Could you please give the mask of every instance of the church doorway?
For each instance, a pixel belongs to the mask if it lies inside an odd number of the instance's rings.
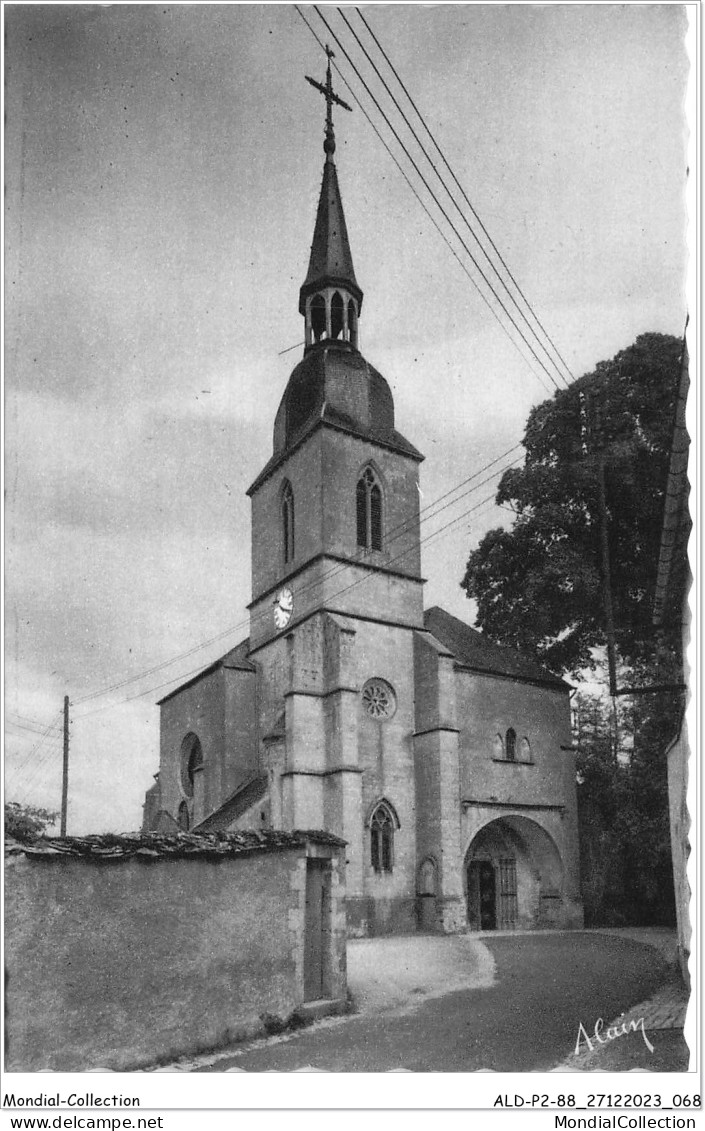
[[[309,858],[306,862],[305,923],[304,952],[304,1001],[318,1000],[329,996],[328,969],[330,958],[330,872],[329,861]]]
[[[510,815],[488,822],[477,834],[469,846],[465,866],[468,926],[475,930],[510,930],[559,925],[562,902],[562,865],[557,848],[551,837],[533,820],[521,816]]]

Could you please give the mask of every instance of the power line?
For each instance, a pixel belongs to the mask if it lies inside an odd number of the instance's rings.
[[[249,622],[243,621],[238,624],[234,625],[206,641],[202,642],[194,647],[179,655],[171,658],[163,662],[133,676],[127,677],[123,680],[104,689],[100,691],[93,692],[88,695],[84,696],[79,699],[74,701],[74,705],[79,705],[97,698],[108,694],[112,691],[119,689],[121,687],[126,686],[130,683],[135,682],[139,679],[143,678],[147,675],[154,674],[157,672],[156,671],[162,670],[167,667],[174,663],[179,659],[183,659],[190,655],[192,655],[198,651],[212,643],[229,635],[235,631],[238,628],[242,626],[243,627]],[[349,568],[348,562],[342,566],[336,566],[326,574],[320,579],[316,579],[316,584],[320,584],[320,581],[326,579],[330,576],[337,572],[341,572],[342,569]],[[297,10],[302,18],[314,35],[314,36],[320,44],[320,41],[313,30],[310,27],[310,25],[301,12],[297,6]],[[434,513],[440,513],[441,510],[443,510],[459,501],[459,498],[447,503],[437,511]],[[441,496],[441,498],[445,498],[459,488],[454,488],[449,492],[447,492],[445,496]],[[361,80],[367,91],[369,95],[370,93],[369,89],[364,82],[364,80]],[[176,679],[185,678],[182,676],[178,676],[173,679],[168,681],[170,683]],[[407,156],[409,156],[408,153],[403,145],[404,144],[400,142],[405,152],[407,152]],[[398,141],[400,140],[397,133],[393,130]],[[434,195],[429,188],[429,190],[434,199],[438,203]],[[515,444],[514,449],[510,449],[510,452],[520,446]],[[323,17],[321,17],[328,28],[329,26]],[[384,114],[385,119],[392,129],[391,125]],[[508,315],[508,313],[502,303],[502,308]],[[345,51],[346,57],[350,63],[351,61]],[[358,77],[361,77],[354,66],[354,64],[352,64],[358,75]],[[436,505],[440,500],[436,500],[436,504],[430,504],[430,506]],[[427,183],[424,179],[424,183],[428,189]],[[540,360],[537,356],[537,361],[541,364]],[[77,717],[86,717],[86,714]],[[518,329],[515,324],[512,319],[513,325]],[[525,343],[531,348],[529,342]],[[483,273],[483,277],[487,283],[487,281]],[[195,670],[201,670],[201,664],[199,668]],[[372,95],[372,97],[376,104],[377,105],[376,101]],[[378,136],[382,136],[378,132],[377,130]],[[339,70],[337,67],[336,69],[339,74]],[[456,230],[451,223],[454,231]],[[542,367],[545,372],[545,368],[543,365]],[[427,517],[433,517],[431,514]],[[140,694],[145,694],[149,692],[145,692]],[[535,358],[537,355],[534,352]],[[418,173],[418,167],[416,166],[414,167],[417,168]],[[395,104],[398,106],[395,100]],[[320,15],[320,11],[318,14]],[[346,82],[346,86],[348,85]],[[89,712],[92,714],[93,712]],[[336,39],[337,42],[337,36]],[[369,121],[369,115],[368,118]],[[457,236],[457,230],[456,233]],[[526,341],[526,339],[523,340]]]
[[[41,777],[41,772],[59,751],[52,749],[47,749],[24,778],[22,784],[25,789],[25,796],[31,790]]]
[[[38,741],[27,754],[22,764],[19,768],[20,772],[26,767],[48,738],[54,738],[50,734],[51,730],[55,728],[54,719],[61,713],[57,711],[57,715],[53,716],[51,721]]]
[[[300,594],[320,585],[325,581],[358,565],[366,565],[364,556],[354,560],[336,564],[318,578],[312,579],[298,590]],[[457,503],[468,495],[473,493],[515,464],[516,458],[507,465],[496,470],[485,479],[465,491],[455,499],[420,519],[419,524],[434,518],[449,506]],[[402,523],[396,528],[398,532],[392,537],[388,537],[384,540],[387,546],[398,539],[412,527],[410,522]],[[407,556],[412,550],[408,547],[385,563],[387,567]],[[424,545],[435,536],[435,531],[419,539],[419,548]],[[491,465],[499,461],[494,460],[469,478],[474,479]],[[255,622],[268,616],[268,610],[263,610],[254,620]],[[353,586],[348,586],[334,594],[332,598],[337,597]],[[437,499],[434,503],[428,504],[427,510],[431,507],[436,505]],[[451,491],[440,497],[443,500]],[[452,521],[457,521],[463,517],[462,515]],[[367,575],[358,581],[367,579]]]
[[[497,313],[438,223],[400,163],[364,106],[337,64],[332,65],[338,76],[363,114],[415,197],[489,311],[496,318],[507,337],[531,372],[535,376],[546,392],[551,393],[551,388],[545,381],[542,375],[535,369],[531,359],[526,356],[518,342],[512,335],[508,327],[501,322]],[[324,44],[297,4],[293,6],[320,47],[324,50]]]
[[[465,191],[404,83],[361,10],[357,7],[355,10],[374,41],[401,87],[434,146],[491,246],[532,316],[572,380],[576,380],[574,375],[530,303]],[[338,9],[344,19],[342,11]]]
[[[223,630],[219,633],[201,642],[189,649],[136,674],[128,677],[114,684],[71,701],[73,706],[79,706],[96,698],[100,697],[147,676],[157,672],[181,659],[185,659],[219,640],[231,635],[241,627],[247,626],[248,621],[244,620]],[[78,718],[86,717],[79,714]]]
[[[387,83],[348,19],[342,9],[338,8],[338,12],[382,84],[412,136],[440,182],[460,217],[468,229],[473,239],[522,319],[542,350],[562,381],[567,384],[565,377],[539,337],[488,253],[473,228],[470,222],[453,195],[445,180],[437,168]],[[428,129],[423,123],[432,140],[438,149],[437,143]],[[474,208],[470,205],[473,215],[480,221]],[[384,57],[388,60],[383,50]],[[483,231],[487,234],[482,224]],[[396,77],[396,71],[392,68]],[[406,92],[399,78],[400,83]],[[375,42],[379,45],[375,37]]]
[[[40,732],[34,731],[36,730],[23,729],[16,732],[8,729],[18,726],[10,720],[6,720],[6,729],[8,732],[8,737],[12,737],[14,739],[33,742],[35,736]]]
[[[25,768],[29,765],[29,775],[33,772],[35,767],[47,756],[58,753],[61,749],[60,745],[45,747],[43,753],[31,760],[26,756],[21,766],[10,767],[8,759],[6,756],[6,765],[8,772],[8,784],[13,784],[23,778]]]
[[[45,730],[41,729],[41,724],[31,726],[14,720],[6,715],[5,718],[6,725],[17,729],[30,735],[43,735]],[[59,729],[53,727],[51,729]]]
[[[218,634],[160,663],[105,688],[91,693],[73,701],[73,706],[78,706],[160,671],[181,659],[185,659],[220,639],[233,634],[239,629],[247,627],[250,623],[249,618],[236,623]],[[428,504],[419,511],[419,525],[434,517],[483,485],[485,480],[447,502],[443,501],[460,489],[467,486],[488,470],[522,447],[517,443]],[[301,587],[301,593],[330,579],[356,563],[348,562],[332,566],[321,576]],[[387,545],[397,540],[415,524],[415,519],[400,522],[388,531],[385,540]],[[507,469],[502,466],[488,478],[493,478]],[[176,676],[168,682],[188,677],[189,672],[184,676]],[[91,711],[75,717],[83,718],[96,712]],[[442,501],[444,505],[433,511]],[[200,664],[196,671],[201,670],[204,665]],[[259,617],[265,616],[264,611]],[[362,557],[359,561],[364,564]]]
[[[546,367],[527,338],[487,277],[470,249],[443,207],[383,109],[348,53],[346,48],[319,9],[317,5],[313,5],[315,11],[333,38],[389,128],[446,221],[451,228],[496,300],[519,334],[536,360],[556,389],[560,388],[552,374]],[[503,325],[496,312],[491,308],[495,317],[501,326]]]
[[[5,717],[11,716],[11,717],[27,724],[30,724],[38,728],[43,731],[46,725],[45,722],[29,717],[23,715],[16,712],[9,712],[5,711]],[[58,730],[62,729],[58,725],[53,728]]]
[[[103,705],[74,718],[82,719],[145,696],[170,686],[177,682],[185,681],[203,670],[203,663],[194,669],[171,678],[159,685],[148,688],[124,698],[117,703]],[[445,532],[482,506],[492,501],[495,497],[493,493],[419,541],[419,546],[425,545],[441,534]],[[334,600],[370,578],[371,574],[367,573],[331,595],[329,600]],[[514,460],[508,465],[479,483],[473,490],[478,490],[498,474],[506,470],[518,461]],[[387,568],[406,556],[410,551],[405,549],[386,563]],[[301,589],[300,592],[314,585],[320,585],[325,578],[318,578]],[[358,563],[350,562],[338,567],[336,573],[352,567]],[[263,611],[256,620],[269,614]]]
[[[31,770],[24,783],[24,791],[20,796],[20,803],[26,803],[32,793],[42,781],[42,772],[47,766],[52,759],[53,754],[60,755],[61,750],[48,749]]]
[[[54,754],[61,750],[59,745],[44,748],[44,752],[33,760],[29,759],[25,754],[22,764],[12,765],[15,758],[19,759],[23,757],[20,752],[6,752],[5,757],[5,765],[8,785],[13,785],[22,778],[26,767],[29,766],[29,773],[33,771],[34,767],[44,756],[44,754]]]

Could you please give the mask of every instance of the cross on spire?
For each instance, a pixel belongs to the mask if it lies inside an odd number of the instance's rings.
[[[331,59],[334,58],[334,53],[327,43],[325,49],[328,61],[325,85],[318,82],[309,76],[305,76],[306,80],[315,88],[324,95],[326,102],[326,123],[324,149],[327,156],[327,161],[332,161],[335,150],[335,141],[332,117],[332,104],[336,104],[351,112],[352,108],[335,93],[332,88]]]

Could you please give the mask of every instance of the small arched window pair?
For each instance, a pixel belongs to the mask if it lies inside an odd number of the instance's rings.
[[[368,550],[382,550],[382,491],[374,471],[368,466],[363,472],[358,481],[356,491],[357,539],[357,545]]]
[[[531,750],[528,738],[524,735],[517,749],[517,737],[515,729],[510,727],[507,731],[503,742],[501,735],[496,735],[494,741],[494,757],[510,761],[514,761],[531,762]]]
[[[288,479],[284,484],[281,494],[281,509],[282,531],[283,557],[285,565],[294,559],[294,503],[293,490]]]

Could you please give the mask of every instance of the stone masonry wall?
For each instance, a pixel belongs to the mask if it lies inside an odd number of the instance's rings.
[[[27,858],[22,854],[7,857],[5,891],[5,957],[8,976],[6,1004],[8,1070],[18,1071],[126,1070],[162,1059],[167,1061],[261,1031],[266,1014],[285,1019],[303,1002],[303,936],[305,917],[306,846],[220,858],[157,859],[148,863],[134,857],[110,863],[71,857]],[[309,854],[331,857],[331,948],[326,976],[330,997],[345,998],[345,913],[341,849],[308,845]]]
[[[569,697],[567,693],[527,683],[461,671],[458,675],[458,719],[461,730],[461,795],[463,802],[473,802],[463,815],[462,850],[464,860],[477,833],[488,822],[513,813],[533,822],[550,836],[559,854],[562,871],[562,926],[582,925],[582,905],[580,892],[575,757],[571,750]],[[514,727],[517,737],[517,761],[504,761],[494,744],[497,735],[504,737],[509,727]],[[521,747],[523,737],[529,739],[530,753],[527,761]]]
[[[225,734],[223,669],[208,674],[163,703],[161,707],[160,736],[160,805],[176,820],[180,803],[185,800],[189,806],[192,825],[203,818],[222,802],[222,774]],[[202,773],[204,781],[202,812],[194,813],[192,799],[188,798],[183,788],[181,772],[181,744],[188,733],[196,733],[201,743],[204,767]]]

